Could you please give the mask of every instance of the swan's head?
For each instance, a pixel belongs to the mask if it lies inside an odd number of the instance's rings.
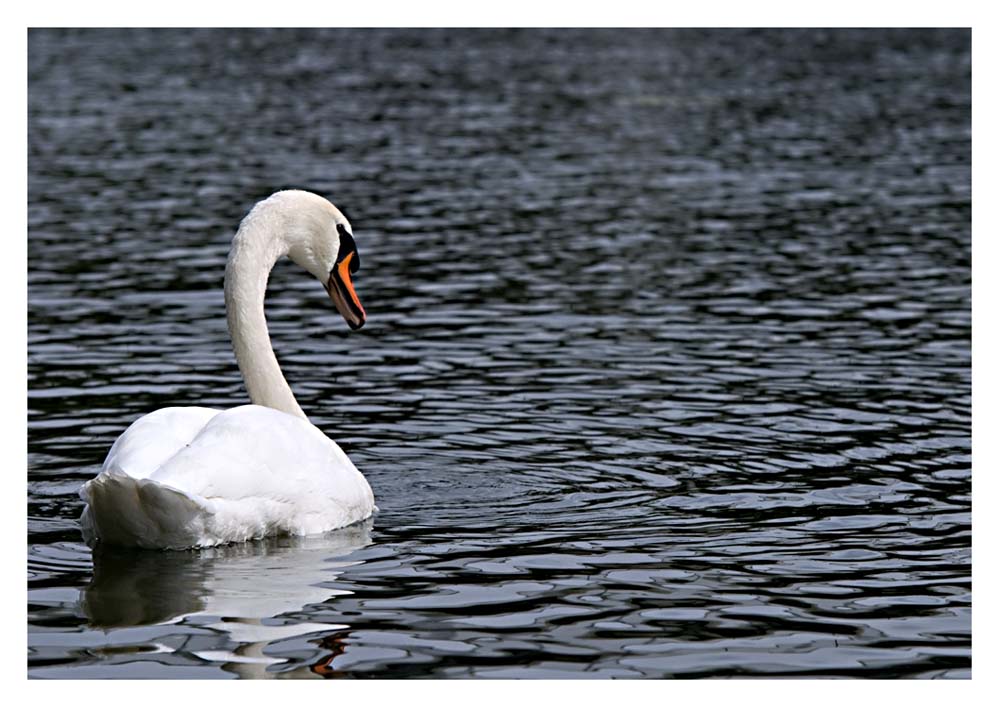
[[[290,222],[286,227],[285,237],[288,245],[288,256],[320,280],[338,311],[353,330],[361,328],[366,320],[366,314],[353,285],[352,276],[360,268],[360,259],[351,226],[346,217],[329,201],[312,193],[296,190],[275,193],[268,201],[275,199],[285,203]]]

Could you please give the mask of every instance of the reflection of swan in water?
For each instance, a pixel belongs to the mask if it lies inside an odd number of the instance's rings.
[[[321,668],[313,673],[323,676],[332,657],[342,652],[348,628],[343,624],[282,620],[281,615],[302,612],[307,605],[322,603],[347,591],[322,586],[337,578],[337,569],[354,564],[337,558],[370,544],[370,521],[321,536],[275,538],[242,544],[191,551],[151,554],[127,549],[99,548],[94,552],[94,576],[87,588],[82,591],[80,605],[93,626],[108,629],[143,625],[180,623],[210,630],[217,635],[218,642],[206,644],[204,636],[199,636],[200,648],[183,650],[207,661],[223,662],[223,668],[245,677],[275,677],[281,674],[265,671],[268,665],[285,662],[283,658],[263,653],[269,643],[324,631],[324,656],[314,663]]]

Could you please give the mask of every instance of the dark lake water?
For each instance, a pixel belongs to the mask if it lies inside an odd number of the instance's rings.
[[[347,677],[969,677],[971,664],[970,215],[970,34],[966,31],[145,31],[30,31],[29,35],[28,434],[28,676],[39,678]],[[173,405],[233,406],[248,402],[228,340],[221,292],[225,258],[235,226],[254,202],[283,187],[305,187],[331,198],[351,219],[363,262],[355,280],[370,321],[351,333],[314,280],[287,262],[271,278],[267,311],[276,352],[305,412],[345,449],[373,486],[380,512],[370,524],[318,538],[280,539],[193,552],[90,552],[80,537],[78,488],[96,473],[117,434],[146,411]]]

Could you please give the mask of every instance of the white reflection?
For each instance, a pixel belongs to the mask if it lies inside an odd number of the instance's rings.
[[[218,632],[218,641],[194,634],[181,650],[209,661],[226,663],[225,668],[245,677],[273,677],[265,668],[286,659],[265,654],[265,647],[274,642],[317,632],[327,633],[322,646],[335,651],[346,634],[347,625],[299,621],[281,616],[350,592],[327,586],[339,576],[338,569],[355,564],[340,558],[371,543],[371,520],[321,536],[272,538],[256,542],[182,552],[157,552],[99,548],[93,552],[94,574],[88,586],[81,592],[80,604],[92,626],[104,629],[179,622]],[[318,666],[313,672],[323,673]]]

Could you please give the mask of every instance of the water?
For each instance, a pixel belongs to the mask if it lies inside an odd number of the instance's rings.
[[[43,31],[29,32],[28,675],[37,678],[134,677],[967,677],[970,673],[970,33],[963,31]],[[195,404],[228,407],[247,402],[226,334],[221,288],[228,241],[253,202],[289,185],[313,189],[342,206],[354,225],[363,265],[355,280],[370,322],[352,334],[313,280],[287,262],[272,275],[267,310],[276,351],[304,411],[342,446],[371,482],[381,511],[372,523],[321,538],[283,539],[192,552],[91,554],[78,533],[79,485],[96,474],[113,439],[136,417],[161,406]]]

